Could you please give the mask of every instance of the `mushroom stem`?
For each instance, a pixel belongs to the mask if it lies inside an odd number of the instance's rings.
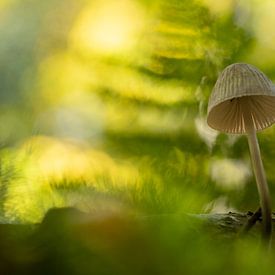
[[[248,220],[244,226],[243,227],[240,233],[241,234],[243,235],[249,232],[249,231],[255,224],[260,218],[262,214],[261,211],[261,207],[259,207]]]
[[[263,227],[262,236],[265,241],[270,242],[271,238],[272,226],[272,218],[271,201],[265,173],[261,157],[260,150],[255,129],[252,116],[250,112],[245,112],[244,120],[246,129],[249,146],[252,164],[259,194],[263,221]]]
[[[257,138],[255,129],[254,129],[247,132],[248,141],[250,150],[252,164],[257,184],[257,186],[260,198],[260,202],[262,211],[263,223],[263,237],[269,241],[271,237],[272,223],[271,217],[272,213],[271,208],[271,201],[268,187],[267,183],[264,169],[260,153],[260,150]]]

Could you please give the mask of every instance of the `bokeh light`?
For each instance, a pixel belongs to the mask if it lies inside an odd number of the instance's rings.
[[[244,213],[258,209],[258,199],[251,168],[247,141],[244,136],[229,136],[210,129],[206,122],[208,98],[219,74],[224,67],[235,62],[250,62],[266,73],[271,80],[275,81],[275,42],[274,17],[275,5],[272,0],[235,1],[193,0],[188,1],[142,0],[58,0],[40,1],[0,0],[0,222],[18,224],[36,229],[42,237],[53,238],[59,232],[55,253],[45,251],[37,253],[23,242],[16,253],[8,249],[14,245],[3,245],[4,257],[0,252],[0,261],[18,254],[17,263],[20,267],[37,263],[38,269],[42,266],[41,259],[45,260],[46,271],[51,270],[51,260],[54,267],[70,266],[65,274],[77,269],[76,274],[92,274],[89,270],[112,266],[104,274],[219,274],[223,272],[242,274],[263,274],[262,252],[256,249],[256,240],[240,243],[231,240],[226,250],[217,232],[213,235],[200,233],[208,230],[201,222],[210,213],[214,220],[218,213],[231,211]],[[271,128],[258,134],[271,193],[274,198],[275,189],[274,162],[275,152],[274,145],[275,129]],[[77,214],[68,215],[68,222],[58,218],[48,218],[48,210],[58,207],[62,217],[72,212]],[[40,248],[40,235],[31,243]],[[0,245],[10,239],[0,234]],[[273,261],[266,260],[267,275]],[[5,270],[0,266],[0,274],[14,274]],[[199,217],[199,222],[191,222],[191,217]],[[11,261],[8,268],[17,266]],[[144,257],[146,250],[150,255]]]
[[[80,15],[72,32],[72,42],[75,47],[89,54],[123,54],[124,51],[132,50],[138,41],[138,39],[144,25],[144,13],[141,6],[139,5],[137,1],[124,0],[114,1],[96,1],[83,11]]]

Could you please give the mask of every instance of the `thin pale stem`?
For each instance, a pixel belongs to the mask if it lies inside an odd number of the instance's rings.
[[[244,120],[249,146],[252,164],[259,194],[260,200],[261,210],[263,222],[263,228],[262,235],[264,240],[270,243],[271,239],[272,227],[272,218],[271,201],[265,173],[261,157],[260,150],[255,129],[253,118],[249,109],[249,102],[246,102],[243,108],[244,113]]]
[[[268,186],[266,180],[265,172],[260,154],[260,150],[255,130],[247,132],[248,141],[250,150],[252,164],[256,180],[258,190],[260,199],[260,203],[262,211],[263,225],[263,236],[266,240],[270,240],[271,236],[272,226],[272,218],[271,201]]]

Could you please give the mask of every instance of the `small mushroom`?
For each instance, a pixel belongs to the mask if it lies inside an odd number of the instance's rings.
[[[259,194],[263,221],[262,236],[269,244],[271,239],[272,223],[271,201],[259,147],[256,131],[262,130],[272,125],[275,121],[275,86],[263,73],[253,66],[245,63],[237,63],[226,67],[220,75],[215,85],[209,100],[207,122],[209,126],[222,132],[233,134],[247,134],[252,164]]]

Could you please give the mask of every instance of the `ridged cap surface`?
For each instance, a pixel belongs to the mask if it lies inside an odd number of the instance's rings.
[[[210,127],[223,132],[239,134],[245,133],[246,131],[244,123],[244,109],[251,115],[256,131],[261,130],[271,125],[275,122],[275,86],[265,75],[255,67],[251,65],[243,63],[235,63],[225,68],[220,75],[215,85],[209,100],[207,122]]]

